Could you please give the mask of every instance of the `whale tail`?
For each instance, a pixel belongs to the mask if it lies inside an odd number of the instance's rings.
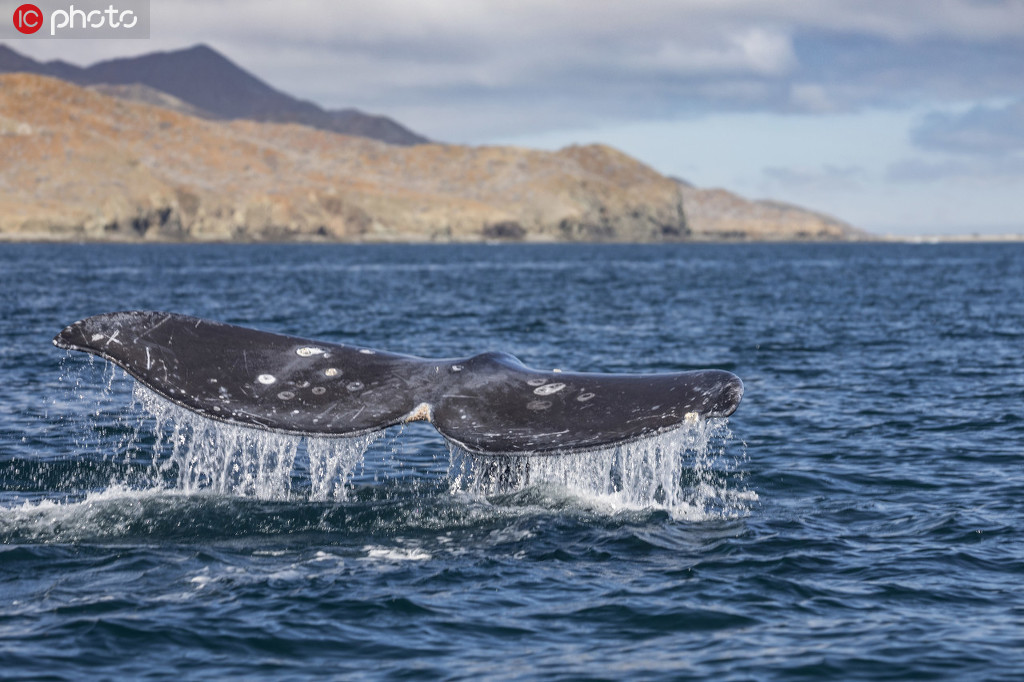
[[[447,439],[477,454],[537,454],[594,449],[626,442],[674,428],[695,417],[726,417],[735,411],[743,395],[743,383],[734,375],[721,369],[659,374],[610,374],[540,371],[528,367],[510,354],[490,352],[463,358],[429,359],[349,345],[325,343],[165,312],[135,311],[104,314],[78,321],[61,331],[53,340],[57,347],[93,353],[118,365],[145,386],[177,405],[214,420],[294,434],[330,436],[356,436],[413,420],[428,420]]]

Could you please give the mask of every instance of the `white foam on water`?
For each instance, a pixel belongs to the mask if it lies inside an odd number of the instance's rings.
[[[76,501],[57,499],[25,500],[22,504],[10,507],[0,507],[0,538],[18,537],[20,541],[76,542],[100,536],[119,537],[128,534],[132,528],[144,525],[151,512],[148,508],[150,503],[182,494],[177,492],[151,489],[141,491],[122,486],[114,485],[102,491],[87,493],[83,499]]]
[[[362,550],[366,552],[366,558],[372,560],[393,563],[409,561],[426,561],[432,558],[430,554],[417,547],[412,547],[408,548],[398,547],[365,546]]]
[[[746,455],[730,458],[726,447],[732,436],[725,418],[690,420],[677,429],[637,441],[591,451],[533,455],[487,456],[469,453],[450,443],[452,490],[480,497],[493,496],[532,488],[555,494],[560,491],[590,507],[613,513],[624,510],[664,509],[675,519],[695,521],[743,516],[758,499],[755,492],[736,486],[743,477],[738,469]]]

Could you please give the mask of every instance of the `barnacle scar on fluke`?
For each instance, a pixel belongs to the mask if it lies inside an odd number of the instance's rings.
[[[210,419],[286,433],[342,437],[369,433],[408,421],[427,420],[446,438],[474,454],[537,454],[586,450],[631,441],[678,427],[694,417],[727,417],[735,411],[743,394],[742,380],[727,371],[709,370],[655,374],[611,374],[537,371],[508,353],[490,352],[463,358],[432,359],[304,339],[166,312],[136,311],[97,315],[69,325],[54,338],[55,346],[92,353],[116,363],[143,385],[170,401]]]

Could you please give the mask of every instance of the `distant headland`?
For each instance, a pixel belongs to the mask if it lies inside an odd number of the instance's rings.
[[[605,145],[572,146],[553,152],[501,146],[476,147],[435,143],[388,118],[350,109],[330,111],[278,92],[206,46],[104,62],[83,69],[63,62],[39,63],[0,45],[0,241],[297,241],[384,242],[570,241],[646,242],[778,240],[849,241],[872,237],[835,218],[774,201],[751,201],[721,189],[701,189],[664,175]]]

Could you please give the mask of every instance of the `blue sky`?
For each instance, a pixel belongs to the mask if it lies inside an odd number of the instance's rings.
[[[272,1],[153,0],[150,41],[25,40],[12,43],[13,48],[39,59],[63,58],[76,64],[205,42],[279,89],[330,107],[352,106],[389,115],[436,140],[474,144],[512,144],[553,149],[572,143],[604,142],[620,148],[661,171],[706,187],[723,187],[750,197],[781,199],[826,212],[871,231],[899,234],[1024,232],[1024,6],[1019,0],[565,0]]]

